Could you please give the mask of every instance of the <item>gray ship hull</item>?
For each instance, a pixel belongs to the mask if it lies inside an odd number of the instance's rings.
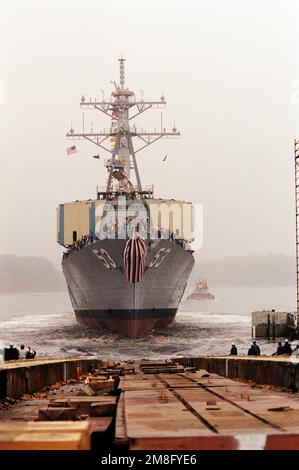
[[[136,283],[129,282],[124,271],[123,256],[126,240],[117,240],[105,239],[84,247],[80,250],[70,253],[68,257],[63,259],[62,265],[72,303],[78,322],[85,325],[96,328],[103,328],[130,337],[137,337],[145,335],[152,330],[170,324],[175,316],[190,274],[194,264],[194,255],[175,242],[161,239],[147,242],[147,255],[145,271],[140,281]]]

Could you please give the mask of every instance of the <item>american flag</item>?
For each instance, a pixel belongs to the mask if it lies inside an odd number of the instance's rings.
[[[67,155],[72,155],[76,153],[77,153],[77,151],[76,146],[70,146],[72,147],[68,147],[67,150]]]

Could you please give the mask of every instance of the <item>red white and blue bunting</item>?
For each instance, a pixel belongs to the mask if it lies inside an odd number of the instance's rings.
[[[140,281],[144,272],[145,268],[147,254],[147,250],[145,241],[139,234],[135,235],[134,233],[133,238],[128,240],[125,246],[123,257],[124,266],[127,278],[130,283],[136,283]]]

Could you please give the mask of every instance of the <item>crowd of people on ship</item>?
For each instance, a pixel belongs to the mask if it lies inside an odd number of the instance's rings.
[[[183,248],[187,251],[192,251],[191,245],[186,241],[184,239],[180,238],[180,234],[178,229],[175,230],[175,232],[157,226],[153,228],[150,238],[153,239],[167,239],[177,244]],[[88,235],[85,235],[81,238],[68,247],[66,252],[63,253],[63,257],[66,258],[72,253],[78,251],[87,246],[88,246],[100,239],[92,232]],[[127,227],[125,223],[119,228],[118,224],[112,225],[106,227],[106,234],[107,238],[118,238],[123,239],[126,235],[126,231]],[[144,226],[139,223],[136,227],[136,232],[142,234],[146,233],[146,223]]]
[[[283,345],[281,341],[278,342],[277,349],[272,355],[273,356],[289,356],[293,353],[297,351],[297,349],[299,353],[299,347],[297,344],[293,350],[290,343],[288,339],[285,339]],[[256,340],[253,340],[250,347],[249,348],[247,354],[249,356],[259,356],[261,355],[261,351],[259,346],[256,342]],[[238,355],[238,351],[236,346],[233,342],[231,345],[230,355],[234,356]]]
[[[24,343],[20,345],[20,348],[13,344],[9,344],[11,345],[9,347],[5,347],[1,350],[0,351],[0,355],[2,359],[2,360],[7,361],[23,359],[34,359],[36,356],[36,351],[34,350],[29,346],[25,347]]]
[[[91,234],[87,235],[85,235],[80,239],[75,242],[70,246],[68,248],[67,252],[65,252],[63,253],[63,257],[66,258],[70,255],[69,254],[75,251],[79,251],[80,250],[86,246],[90,245],[96,241],[98,239],[94,235],[92,231]]]

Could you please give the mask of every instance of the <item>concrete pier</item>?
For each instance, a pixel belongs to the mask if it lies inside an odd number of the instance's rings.
[[[256,311],[252,313],[252,337],[255,338],[269,339],[284,338],[295,338],[296,334],[296,318],[294,313],[271,310]]]

